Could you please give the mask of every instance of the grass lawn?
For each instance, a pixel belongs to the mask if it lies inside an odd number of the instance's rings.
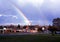
[[[60,35],[55,35],[53,36],[49,34],[41,34],[37,35],[21,35],[9,36],[0,36],[0,42],[60,42]]]

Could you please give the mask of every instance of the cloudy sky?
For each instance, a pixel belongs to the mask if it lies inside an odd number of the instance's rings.
[[[0,0],[0,24],[33,24],[46,25],[52,24],[52,20],[55,18],[60,17],[60,0]]]

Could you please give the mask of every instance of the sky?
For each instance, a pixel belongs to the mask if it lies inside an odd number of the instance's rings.
[[[4,25],[5,24],[17,24],[26,25],[30,24],[37,25],[37,24],[42,25],[52,25],[52,22],[54,18],[58,18],[59,17],[60,19],[60,0],[0,0],[0,24]]]

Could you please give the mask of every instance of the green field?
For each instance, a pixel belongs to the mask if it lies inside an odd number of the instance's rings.
[[[49,34],[50,35],[46,34],[41,34],[37,35],[21,35],[9,36],[0,36],[0,42],[60,42],[60,35],[55,35],[53,36]]]

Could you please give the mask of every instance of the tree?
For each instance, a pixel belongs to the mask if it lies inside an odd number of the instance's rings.
[[[56,34],[56,30],[58,29],[54,26],[49,26],[48,30],[50,31],[52,35]]]
[[[20,25],[18,24],[17,28],[20,29]]]
[[[3,29],[3,26],[0,26],[0,29]]]

